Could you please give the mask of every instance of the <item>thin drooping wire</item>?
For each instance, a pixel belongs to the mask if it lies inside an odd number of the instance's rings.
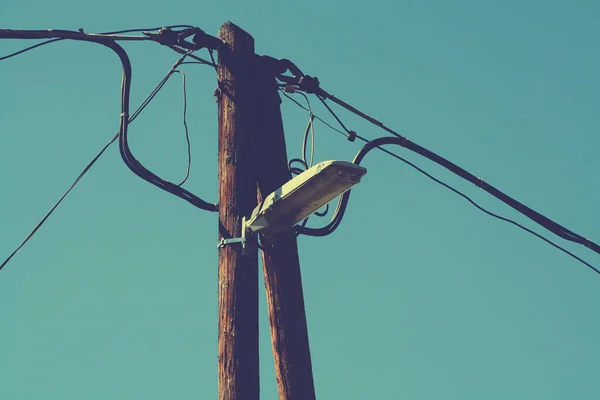
[[[188,127],[187,122],[187,99],[186,82],[186,78],[185,73],[179,70],[172,71],[178,73],[182,75],[183,99],[183,124],[185,128],[185,135],[187,146],[187,153],[188,159],[185,177],[184,178],[181,183],[178,184],[180,187],[188,180],[190,173],[192,159],[191,152],[191,146]]]
[[[71,191],[88,171],[104,153],[112,143],[116,141],[118,137],[118,133],[110,140],[81,172],[75,180],[52,207],[36,225],[33,229],[16,248],[2,263],[0,266],[0,271],[5,266],[32,237],[45,222],[64,199]]]
[[[315,146],[315,138],[314,123],[315,115],[313,114],[310,102],[307,96],[303,92],[298,92],[306,99],[306,109],[309,115],[309,120],[305,129],[302,148],[303,146],[302,156],[307,169],[313,166],[314,162]],[[307,162],[306,155],[306,151],[309,132],[310,127],[311,145],[310,162]],[[329,211],[329,204],[326,204],[323,211],[317,211],[313,214],[319,217],[323,217],[327,215]],[[308,219],[307,217],[303,222],[302,226],[306,226]]]
[[[127,55],[122,47],[113,42],[101,43],[109,47],[116,52],[120,59],[123,67],[122,90],[121,109],[122,107],[119,141],[119,149],[123,160],[130,170],[139,177],[159,188],[189,202],[191,204],[203,210],[214,212],[218,211],[217,205],[213,203],[209,203],[183,188],[161,178],[146,168],[138,161],[132,153],[128,143],[127,114],[128,116],[131,79],[131,64]]]
[[[41,227],[60,204],[104,153],[119,137],[119,133],[117,133],[98,153],[88,164],[69,187],[58,200],[37,224],[33,229],[17,247],[3,262],[0,266],[0,270],[10,261]],[[134,112],[129,119],[129,124],[131,124],[141,113],[163,87],[175,71],[176,66],[180,64],[185,58],[183,55],[179,60],[171,69],[159,83]]]
[[[329,106],[326,102],[321,96],[317,95],[317,97],[339,124],[344,130],[348,135],[352,131],[350,131],[336,114]]]
[[[39,47],[59,41],[66,40],[63,38],[56,38],[47,40],[23,49],[5,56],[0,57],[0,61],[2,61],[19,55]],[[118,34],[138,32],[147,31],[155,31],[160,29],[163,27],[154,27],[156,28],[144,29],[132,29],[116,31],[106,32],[100,33],[105,35],[114,34]],[[188,28],[193,27],[189,25],[173,25],[166,28]]]
[[[425,157],[449,170],[460,177],[474,184],[525,216],[551,232],[564,239],[570,241],[577,243],[589,248],[600,255],[600,245],[570,230],[504,193],[495,187],[441,156],[407,139],[382,123],[323,90],[319,89],[316,94],[322,102],[346,131],[350,133],[340,120],[326,103],[324,99],[329,99],[392,135],[401,140],[402,146]]]
[[[215,71],[218,73],[217,63],[214,57],[213,51],[214,50],[209,48],[208,50],[210,58],[214,67]]]
[[[59,41],[64,39],[56,38],[58,39],[53,39],[42,42],[29,47],[25,48],[13,53],[0,57],[0,61],[2,61],[19,55],[39,47],[55,42]]]
[[[310,102],[308,98],[304,93],[300,93],[305,99],[307,104],[306,109],[308,110],[309,118],[308,122],[306,126],[303,139],[302,150],[302,158],[307,167],[307,169],[313,166],[314,160],[315,144],[314,119],[315,118],[311,108]],[[307,157],[306,155],[307,149],[307,145],[309,133],[311,137],[311,148],[310,161],[307,161]]]
[[[216,63],[215,65],[214,60],[212,63],[206,60],[195,55],[190,53],[188,57],[193,59],[197,61],[195,62],[186,62],[182,64],[192,64],[190,63],[208,65],[213,67],[216,68]],[[176,46],[169,46],[169,48],[170,48],[178,53],[183,54],[189,53],[189,51]]]
[[[306,99],[307,105],[306,107],[289,95],[287,94],[283,88],[279,89],[279,90],[284,96],[309,113],[310,119],[311,128],[315,129],[314,128],[314,119],[318,120],[327,126],[331,129],[341,134],[346,137],[348,137],[348,134],[336,128],[326,121],[313,113],[310,104],[309,100],[305,94],[301,92],[295,92],[302,95]],[[323,217],[327,215],[329,211],[329,204],[325,204],[325,208],[322,212],[318,211],[314,213],[316,216]],[[291,163],[294,161],[303,161],[298,159],[291,159],[290,162],[290,172],[294,172],[291,167]],[[305,227],[308,221],[307,217],[300,226]],[[305,158],[304,156],[304,161],[305,169],[308,169]],[[305,148],[305,144],[303,144],[303,154],[305,154]],[[313,154],[314,152],[314,138],[313,140]],[[303,171],[301,170],[295,174],[299,174]],[[307,134],[305,130],[305,141]],[[314,137],[314,129],[313,131],[313,139]]]
[[[304,132],[302,147],[302,159],[293,158],[288,163],[288,167],[292,175],[299,175],[314,165],[315,146],[315,142],[314,119],[316,118],[312,111],[310,101],[304,93],[300,92],[298,93],[305,98],[306,104],[306,108],[285,93],[285,91],[281,90],[282,93],[295,102],[308,112],[309,116],[309,119]],[[326,216],[329,210],[329,204],[326,204],[323,212],[317,211],[313,214],[317,216],[322,217]],[[310,160],[307,160],[307,147],[309,134],[311,137],[311,145]],[[306,226],[309,218],[307,216],[302,223],[302,226]],[[291,166],[295,163],[299,163],[302,167],[302,168]]]
[[[360,161],[372,148],[377,148],[387,154],[405,163],[435,182],[443,186],[462,197],[478,209],[488,215],[516,226],[540,239],[572,257],[600,275],[600,270],[599,270],[584,260],[547,238],[511,219],[503,217],[488,210],[481,206],[467,195],[455,188],[430,174],[406,159],[384,148],[379,145],[375,144],[359,158],[358,154],[355,159]],[[346,209],[351,191],[348,191],[341,197],[333,217],[329,225],[323,228],[318,229],[306,228],[305,224],[299,226],[297,230],[298,234],[304,234],[314,236],[323,236],[332,233],[339,225]],[[364,142],[368,145],[374,142],[357,135],[357,138]],[[288,95],[285,96],[289,98],[302,108],[305,108]],[[391,140],[396,139],[390,137],[385,140]]]
[[[400,160],[413,167],[426,176],[464,198],[480,210],[491,216],[514,225],[542,240],[580,262],[598,274],[600,274],[600,270],[590,264],[566,249],[538,233],[508,218],[500,216],[483,208],[466,195],[442,181],[434,177],[410,162],[397,155],[393,154],[395,158]],[[359,164],[363,157],[371,150],[376,147],[387,144],[395,144],[403,147],[401,138],[385,137],[366,142],[367,143],[355,158],[354,162]],[[344,206],[344,210],[347,205],[350,191],[343,195],[347,197]],[[339,219],[341,223],[342,214]]]
[[[346,137],[348,137],[347,133],[342,131],[335,127],[325,120],[314,114],[313,113],[314,118],[324,124],[331,129],[341,134]],[[306,111],[310,111],[307,108],[295,99],[289,95],[282,89],[278,90],[287,98]]]

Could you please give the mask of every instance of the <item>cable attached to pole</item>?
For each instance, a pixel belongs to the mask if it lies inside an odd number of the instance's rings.
[[[90,38],[80,38],[75,40],[88,41],[105,45],[117,53],[123,65],[121,106],[122,110],[119,131],[100,151],[83,170],[71,185],[15,250],[0,264],[0,271],[29,240],[45,222],[58,206],[108,148],[112,143],[119,139],[121,153],[126,163],[136,174],[167,191],[173,188],[161,186],[165,183],[175,186],[173,191],[178,193],[173,193],[202,209],[209,211],[217,211],[216,205],[202,200],[178,186],[162,180],[139,164],[129,150],[126,142],[127,128],[152,100],[175,71],[181,73],[184,78],[184,125],[186,129],[186,140],[188,144],[188,166],[186,177],[180,185],[184,183],[189,175],[189,165],[191,161],[189,147],[189,139],[185,114],[185,96],[185,74],[175,69],[183,63],[188,54],[184,54],[173,66],[168,73],[132,115],[128,117],[129,105],[129,97],[131,73],[131,67],[128,57],[123,48],[113,41],[95,35]],[[63,40],[61,36],[23,50],[1,59],[5,59],[54,41]],[[49,38],[57,31],[34,31],[41,36],[33,38]],[[16,32],[7,30],[0,30],[0,36],[8,32]],[[19,39],[21,34],[16,34],[15,38]]]
[[[121,109],[119,135],[119,148],[123,160],[130,170],[143,179],[164,190],[179,197],[204,210],[214,212],[218,210],[216,204],[206,202],[190,192],[172,183],[162,179],[147,169],[134,157],[129,146],[128,139],[129,103],[131,79],[132,70],[130,60],[123,48],[117,44],[115,40],[154,40],[149,37],[140,37],[94,34],[88,34],[80,32],[58,30],[36,31],[31,31],[0,29],[0,38],[23,39],[52,39],[56,38],[86,41],[102,44],[115,52],[119,58],[123,67],[121,94]]]
[[[535,222],[563,239],[577,243],[589,248],[600,255],[600,246],[589,239],[585,238],[580,235],[557,223],[513,198],[462,168],[441,156],[409,140],[374,118],[359,110],[321,88],[318,78],[306,75],[296,66],[288,60],[280,60],[285,61],[288,69],[294,76],[285,76],[281,74],[277,77],[287,85],[295,89],[316,95],[347,133],[350,141],[357,137],[355,132],[349,130],[337,116],[325,101],[330,100],[394,136],[400,140],[401,146],[417,153],[444,167],[462,178],[474,184]]]
[[[434,177],[412,163],[393,153],[387,151],[385,152],[391,154],[396,158],[410,165],[431,179],[451,190],[467,200],[480,210],[489,215],[496,218],[512,224],[542,240],[585,265],[596,273],[600,274],[600,270],[561,246],[530,229],[510,219],[498,215],[487,210],[476,203],[466,195],[456,189]],[[302,234],[312,236],[325,236],[334,232],[340,225],[348,205],[351,191],[350,189],[341,196],[333,217],[329,224],[321,228],[307,228],[304,224],[296,228],[298,234]],[[370,141],[364,146],[354,158],[353,163],[359,165],[367,154],[371,151],[376,148],[384,150],[381,146],[386,145],[397,145],[402,147],[406,147],[403,139],[386,136]]]

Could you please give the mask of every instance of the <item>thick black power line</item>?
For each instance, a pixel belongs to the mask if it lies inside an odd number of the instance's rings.
[[[0,61],[2,61],[16,56],[45,45],[64,40],[67,38],[54,38],[31,46],[20,50],[16,52],[0,57]],[[160,29],[163,27],[153,27],[155,28],[141,29],[131,29],[115,31],[105,32],[100,33],[103,35],[108,35],[130,33],[148,31],[155,31]],[[165,27],[167,28],[190,28],[193,26],[187,25],[174,25],[170,26]]]
[[[449,170],[464,179],[474,184],[548,230],[566,240],[580,244],[589,248],[600,255],[600,246],[592,241],[579,235],[520,202],[462,168],[441,156],[411,141],[391,129],[382,123],[323,90],[321,88],[315,92],[324,104],[326,99],[330,99],[350,111],[380,128],[392,134],[397,138],[401,140],[401,146],[406,148],[431,160]],[[329,107],[327,108],[333,113]]]
[[[286,89],[293,91],[298,90],[315,94],[347,133],[349,140],[353,140],[357,137],[355,132],[349,130],[325,101],[330,100],[401,140],[401,146],[419,154],[442,166],[462,178],[474,184],[548,230],[565,239],[585,246],[600,254],[600,246],[589,239],[585,238],[550,219],[513,198],[445,158],[409,140],[385,125],[381,122],[322,89],[317,78],[306,75],[294,64],[288,60],[279,60],[293,76],[279,74],[278,78]]]
[[[359,135],[355,137],[366,143],[365,147],[358,153],[353,162],[359,164],[368,152],[376,148],[408,165],[435,182],[443,186],[462,197],[478,209],[488,215],[511,224],[533,235],[575,259],[585,265],[596,273],[600,274],[600,270],[566,249],[545,237],[513,220],[494,213],[484,208],[464,193],[430,174],[418,166],[404,158],[382,147],[384,145],[394,144],[402,146],[403,144],[402,139],[393,137],[384,137],[373,140],[369,140]],[[351,191],[351,189],[341,196],[333,216],[329,224],[321,228],[307,228],[305,222],[296,228],[298,234],[302,234],[310,236],[325,236],[330,234],[338,228],[341,222],[347,207]],[[338,122],[350,133],[350,132],[329,107],[326,107]],[[284,92],[281,92],[300,107],[306,110],[304,106],[288,95]],[[325,122],[327,126],[340,133],[344,134],[332,126],[315,115],[314,118]]]
[[[317,115],[313,114],[314,118],[315,119],[321,122],[334,131],[335,131],[347,138],[348,137],[348,133],[344,132],[339,129],[336,128],[331,124]],[[281,89],[280,88],[280,92],[287,98],[293,102],[298,106],[306,111],[309,111],[308,108],[300,103],[295,99],[285,92],[285,90]]]
[[[162,179],[147,169],[134,157],[129,146],[128,138],[129,103],[131,79],[131,65],[128,55],[121,46],[116,43],[117,40],[149,40],[165,43],[160,37],[142,37],[90,34],[79,32],[59,30],[35,31],[12,30],[0,29],[0,38],[17,39],[44,39],[65,38],[101,44],[109,48],[115,52],[121,61],[123,71],[122,78],[120,131],[119,140],[119,147],[122,159],[132,172],[148,182],[172,194],[185,200],[199,208],[208,211],[217,212],[216,204],[207,202],[183,188]]]

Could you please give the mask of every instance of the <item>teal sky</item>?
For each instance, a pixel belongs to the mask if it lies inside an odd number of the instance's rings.
[[[441,154],[528,205],[585,236],[600,241],[600,156],[600,57],[598,51],[600,3],[593,1],[475,1],[255,2],[66,1],[5,0],[0,3],[0,27],[83,29],[90,32],[191,23],[214,35],[223,22],[231,20],[255,36],[257,52],[295,61],[307,74],[319,76],[323,88],[381,120],[410,139]],[[481,213],[464,200],[389,156],[372,152],[363,163],[369,171],[353,195],[343,224],[333,235],[323,238],[300,237],[299,244],[316,390],[319,399],[490,399],[597,399],[600,392],[598,365],[600,358],[600,277],[569,257],[523,231]],[[117,147],[111,148],[21,252],[0,273],[0,399],[213,399],[217,391],[217,218],[138,179],[121,161]],[[0,63],[0,166],[2,185],[0,216],[0,259],[8,255],[119,127],[120,64],[112,52],[91,43],[59,42]],[[176,75],[130,129],[133,151],[145,165],[168,180],[181,180],[186,162],[180,78]],[[217,200],[216,81],[213,69],[188,64],[188,114],[194,163],[187,189],[210,201]],[[132,109],[140,103],[179,57],[153,42],[125,44],[133,62]],[[492,211],[514,219],[550,237],[598,267],[600,257],[580,246],[569,245],[546,233],[487,194],[420,157],[398,148],[397,152],[462,191]],[[316,160],[352,159],[360,147],[320,124],[316,125]],[[277,399],[264,294],[261,283],[261,399]],[[307,114],[287,100],[282,105],[289,156],[298,158]],[[340,109],[338,114],[350,128],[371,139],[384,133]],[[33,43],[0,41],[0,55]],[[315,113],[331,121],[324,109],[313,102]]]

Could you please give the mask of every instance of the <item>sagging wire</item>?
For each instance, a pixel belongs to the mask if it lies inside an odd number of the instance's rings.
[[[191,146],[188,127],[187,122],[187,99],[186,80],[186,76],[184,72],[179,70],[175,70],[174,72],[179,73],[182,77],[183,101],[183,123],[185,130],[185,136],[187,147],[187,155],[188,159],[185,177],[177,186],[181,187],[188,179],[190,174],[191,164],[192,160],[191,151]]]
[[[189,179],[192,160],[191,149],[191,145],[187,120],[187,93],[186,76],[184,72],[177,69],[176,68],[181,65],[186,64],[183,60],[191,54],[191,51],[189,51],[181,57],[173,66],[169,72],[157,87],[153,93],[144,101],[144,108],[154,97],[158,92],[156,89],[160,90],[171,76],[175,73],[181,74],[182,80],[183,102],[183,123],[185,131],[185,135],[187,151],[187,164],[185,176],[181,182],[176,185],[180,187]],[[130,118],[130,123],[133,121]]]
[[[197,61],[191,62],[185,62],[182,64],[196,64],[207,65],[216,68],[218,64],[216,64],[213,59],[213,62],[208,61],[202,58],[190,53],[188,57]],[[180,54],[185,54],[190,52],[177,46],[169,46],[169,48]],[[209,51],[211,51],[210,48]]]
[[[377,120],[371,117],[334,96],[321,89],[319,89],[314,92],[321,97],[323,102],[327,99],[329,99],[401,140],[404,145],[404,147],[431,160],[449,170],[464,179],[474,184],[527,217],[541,226],[557,235],[563,239],[577,243],[589,248],[600,255],[600,246],[589,239],[583,237],[534,210],[513,198],[481,179],[441,156],[412,142]]]
[[[147,169],[134,157],[129,146],[128,139],[128,132],[127,127],[130,89],[131,65],[127,56],[120,46],[115,44],[115,50],[121,59],[123,66],[122,103],[121,125],[119,139],[119,147],[122,158],[126,164],[136,175],[158,187],[187,201],[199,208],[208,211],[216,212],[217,208],[216,204],[206,202],[190,192],[168,181],[162,179]]]
[[[55,210],[65,198],[78,183],[89,170],[104,153],[118,138],[118,133],[109,141],[91,161],[82,171],[72,184],[37,224],[33,229],[15,249],[0,265],[0,270],[2,270],[7,263],[12,259],[40,228]]]
[[[303,96],[306,102],[306,106],[299,105],[309,113],[309,119],[305,128],[303,138],[301,155],[302,159],[294,158],[289,160],[288,164],[288,168],[292,176],[295,176],[300,174],[312,167],[314,163],[315,147],[315,138],[314,123],[315,115],[313,114],[309,98],[304,93],[298,92],[301,96]],[[329,204],[326,204],[323,211],[317,211],[313,214],[320,217],[327,216],[329,209]],[[307,156],[307,151],[309,136],[311,144],[310,159]],[[301,226],[306,226],[309,218],[307,217],[302,222]],[[289,98],[292,98],[286,94],[284,90],[280,91]],[[300,164],[300,167],[293,167],[295,163]]]
[[[199,30],[191,25],[171,25],[165,27],[141,28],[113,31],[99,33],[99,35],[112,35],[129,33],[140,32],[147,34],[152,34],[152,31],[161,31],[183,28],[184,29],[192,29]],[[65,40],[70,38],[57,37],[31,46],[10,54],[0,57],[0,61],[8,59],[42,46],[56,42]],[[199,64],[203,64],[216,67],[216,63],[212,63],[193,54],[189,54],[188,56],[193,59]],[[174,44],[168,46],[173,50],[181,54],[185,54],[188,50]],[[139,37],[135,39],[131,39],[127,37],[112,38],[114,39],[125,40],[154,40],[149,36],[145,37]],[[5,28],[4,32],[16,32],[18,31],[6,30]],[[81,28],[78,33],[85,34]],[[159,36],[160,32],[154,36]],[[187,41],[186,44],[190,44]]]
[[[138,175],[158,186],[164,182],[166,188],[160,187],[168,191],[174,190],[171,186],[177,187],[182,193],[175,194],[202,209],[210,211],[217,211],[216,204],[207,203],[181,188],[170,183],[162,180],[147,170],[136,161],[128,147],[127,138],[127,128],[156,95],[189,54],[185,54],[175,64],[163,79],[132,115],[129,117],[129,101],[131,66],[127,55],[123,48],[113,41],[109,41],[104,38],[93,37],[87,38],[85,34],[81,33],[82,37],[75,39],[101,44],[111,49],[118,55],[123,67],[121,95],[121,114],[119,131],[101,150],[84,169],[67,190],[14,251],[10,254],[0,266],[0,271],[29,240],[45,222],[58,206],[109,147],[113,143],[118,139],[121,154],[127,165]],[[39,37],[31,37],[27,35],[20,36],[17,34],[9,38],[41,38],[52,37],[58,31],[35,31]],[[14,56],[40,46],[33,46],[20,52],[13,53]],[[188,146],[188,173],[186,179],[189,174],[189,163],[191,163],[191,154]],[[184,109],[184,123],[186,127],[186,136],[189,146],[189,140],[185,118],[185,107]],[[9,32],[14,34],[16,31],[0,30],[0,35]],[[57,41],[66,38],[56,37],[52,40]],[[42,44],[52,43],[50,40]],[[184,83],[184,98],[185,96],[185,80]],[[76,34],[74,31],[69,33]],[[123,33],[128,31],[119,31]]]
[[[314,119],[314,115],[311,108],[310,102],[308,98],[304,93],[299,93],[304,97],[306,101],[309,118],[304,134],[302,148],[302,158],[304,162],[307,166],[307,169],[313,166],[314,160],[315,144]],[[310,132],[311,139],[311,146],[310,161],[307,161],[306,150],[307,152],[307,145],[309,134]]]
[[[511,224],[519,228],[540,239],[585,265],[593,271],[600,274],[600,270],[590,264],[573,253],[540,234],[511,219],[498,215],[486,209],[478,204],[468,196],[455,188],[428,173],[416,165],[394,153],[388,152],[394,157],[412,167],[429,178],[464,198],[481,211],[493,217]],[[347,207],[351,190],[343,194],[339,202],[331,222],[327,226],[318,229],[314,229],[303,227],[296,228],[300,234],[305,234],[313,236],[325,236],[335,231],[341,222]],[[369,141],[359,152],[354,159],[353,163],[360,165],[364,157],[371,151],[376,148],[380,149],[384,145],[396,145],[404,147],[403,139],[387,136]]]
[[[58,200],[17,247],[0,265],[0,270],[11,260],[39,229],[67,196],[104,153],[119,137],[119,133],[117,133],[97,154],[88,164],[69,187]],[[129,120],[129,124],[133,123],[134,121],[163,87],[176,70],[177,66],[180,65],[185,58],[185,56],[180,58],[165,76],[140,105],[132,115]]]
[[[357,138],[366,143],[365,147],[356,155],[354,162],[358,164],[367,153],[373,149],[376,148],[410,166],[434,181],[452,191],[465,199],[478,209],[486,214],[498,219],[509,223],[533,235],[582,263],[595,272],[600,274],[599,270],[584,260],[554,242],[532,230],[513,220],[496,214],[482,207],[465,194],[428,173],[416,165],[400,156],[382,147],[385,144],[395,144],[413,150],[413,146],[408,145],[409,141],[405,138],[401,136],[397,137],[384,137],[373,140],[369,140],[348,129],[321,96],[317,96],[340,125],[346,131],[345,136],[352,141]],[[321,228],[307,228],[305,223],[296,227],[297,234],[303,234],[311,236],[325,236],[331,234],[340,224],[346,209],[351,191],[347,191],[339,200],[333,216],[329,224]],[[286,95],[291,100],[303,109],[304,107],[294,99]],[[345,133],[327,124],[329,127],[338,132],[343,134]],[[421,150],[420,145],[416,150]],[[543,226],[555,233],[554,231],[542,225]],[[421,152],[415,151],[420,154]]]
[[[7,55],[0,57],[0,61],[2,61],[22,54],[35,49],[39,47],[59,41],[66,40],[66,38],[55,38],[53,39],[47,40],[28,47]],[[134,32],[140,32],[144,30],[157,30],[161,28],[154,28],[152,29],[141,29],[131,30],[119,31],[107,32],[101,33],[106,35],[113,34],[118,34]]]
[[[331,124],[317,115],[313,114],[314,119],[318,120],[319,121],[334,131],[339,133],[345,137],[347,138],[348,134],[335,127]],[[280,93],[298,106],[306,111],[310,111],[306,107],[299,102],[288,94],[286,92],[282,87],[281,89],[279,89]]]
[[[401,140],[405,148],[415,152],[431,160],[449,170],[460,177],[474,184],[535,222],[563,239],[577,243],[589,248],[600,255],[600,246],[589,239],[582,236],[557,223],[506,194],[455,164],[433,152],[422,147],[410,141],[381,122],[322,89],[318,79],[305,74],[289,60],[279,60],[285,63],[292,76],[279,74],[278,79],[285,83],[286,91],[289,87],[294,91],[298,90],[317,95],[319,99],[347,133],[348,139],[353,142],[357,137],[356,133],[348,129],[325,101],[330,100]]]

